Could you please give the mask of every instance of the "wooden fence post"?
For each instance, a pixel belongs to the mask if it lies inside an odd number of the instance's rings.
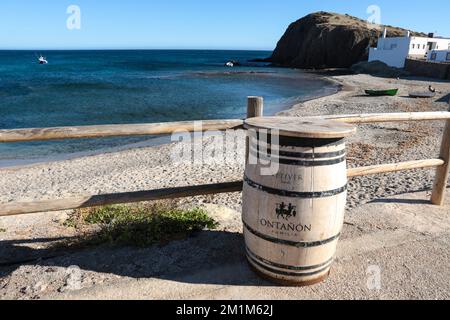
[[[247,119],[257,117],[261,117],[263,116],[264,108],[263,97],[249,96],[247,100],[248,100],[247,107]],[[246,143],[246,152],[245,159],[247,165],[249,158],[249,137],[247,134]]]
[[[261,97],[248,97],[247,114],[247,118],[262,117],[263,115],[263,98]]]
[[[436,173],[435,181],[434,183],[431,201],[434,205],[442,206],[444,203],[446,190],[449,176],[450,168],[450,120],[447,120],[442,141],[440,153],[440,158],[445,161],[445,164],[437,168]]]

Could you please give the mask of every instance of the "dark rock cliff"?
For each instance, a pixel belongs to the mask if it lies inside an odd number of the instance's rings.
[[[272,56],[267,60],[276,65],[300,68],[347,68],[358,62],[367,60],[369,46],[376,46],[377,41],[385,26],[382,26],[377,28],[363,20],[351,16],[325,12],[318,12],[309,15],[291,24],[279,42]],[[390,26],[386,26],[388,33],[388,37],[399,36],[404,36],[407,30]],[[412,32],[412,35],[424,35],[418,33]]]

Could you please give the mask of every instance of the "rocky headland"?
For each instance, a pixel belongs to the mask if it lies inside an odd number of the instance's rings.
[[[311,69],[334,68],[348,68],[356,63],[367,60],[369,47],[376,46],[378,38],[386,27],[388,37],[403,36],[408,31],[417,36],[423,34],[396,27],[372,24],[364,20],[352,16],[326,12],[317,12],[308,15],[291,24],[278,43],[271,57],[266,60],[278,66]]]

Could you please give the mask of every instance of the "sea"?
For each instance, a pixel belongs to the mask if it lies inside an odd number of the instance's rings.
[[[193,120],[245,118],[247,96],[263,96],[265,101],[265,115],[272,115],[305,100],[336,92],[338,87],[318,76],[298,70],[272,67],[265,63],[249,62],[270,56],[270,51],[156,50],[103,51],[0,51],[0,129],[117,124],[146,123]],[[18,165],[57,159],[64,159],[84,155],[168,142],[167,137],[145,136],[137,137],[103,138],[21,143],[0,143],[0,166]],[[39,65],[38,58],[41,53],[50,62],[46,65]],[[234,67],[225,67],[226,61],[238,61],[241,65]]]

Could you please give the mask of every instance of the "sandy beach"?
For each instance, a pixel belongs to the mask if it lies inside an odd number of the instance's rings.
[[[178,186],[241,180],[244,167],[244,154],[240,148],[244,138],[242,134],[237,134],[230,154],[223,157],[206,156],[200,165],[187,162],[180,166],[173,162],[171,155],[175,147],[169,144],[154,147],[140,148],[79,158],[70,160],[1,169],[0,186],[0,202],[5,203],[15,201],[23,201],[57,199],[74,195],[111,193],[144,190]],[[450,84],[423,80],[401,80],[378,78],[366,75],[333,76],[329,79],[340,84],[343,89],[339,93],[305,102],[278,114],[282,116],[291,116],[295,117],[340,114],[427,111],[447,111]],[[432,122],[379,124],[359,126],[357,134],[349,139],[350,149],[348,160],[349,166],[355,166],[411,160],[426,158],[431,154],[437,154],[443,128],[442,121]],[[378,184],[364,179],[353,181],[351,188],[358,191],[351,194],[350,207],[365,201],[362,195],[368,200],[389,193],[428,188],[432,177],[427,173],[419,171],[376,177]],[[365,88],[381,87],[400,87],[399,95],[395,97],[366,97],[363,92]],[[411,99],[407,97],[409,91],[425,90],[430,83],[442,92],[437,98],[430,100]],[[240,203],[237,195],[219,195],[212,199],[198,198],[195,202],[212,201],[218,204],[226,204],[238,207]],[[204,137],[204,150],[214,143],[214,139]],[[380,179],[388,184],[381,184]]]
[[[69,160],[11,168],[0,168],[0,203],[20,201],[59,199],[75,195],[112,193],[241,180],[244,171],[243,136],[238,134],[234,142],[235,147],[222,162],[205,157],[202,166],[186,162],[173,164],[172,155],[174,144],[133,149]],[[163,271],[162,264],[171,264],[164,272],[180,273],[176,262],[163,254],[176,249],[177,244],[153,252],[152,260],[135,261],[115,267],[113,256],[123,262],[147,251],[143,249],[93,249],[60,258],[39,259],[45,253],[45,248],[52,239],[72,236],[77,232],[62,225],[69,212],[57,212],[14,217],[0,218],[0,298],[41,298],[51,295],[63,294],[67,285],[67,268],[81,260],[93,262],[91,268],[82,268],[82,290],[131,278],[150,277]],[[278,115],[301,117],[315,115],[431,111],[447,111],[450,88],[450,83],[434,81],[427,79],[399,79],[382,78],[365,75],[341,75],[328,77],[342,86],[342,90],[336,94],[304,102]],[[352,167],[433,158],[438,152],[444,125],[442,121],[375,124],[358,126],[358,133],[349,139],[348,165]],[[387,174],[352,179],[349,184],[348,210],[352,212],[374,200],[390,196],[419,191],[427,193],[430,189],[434,178],[434,170],[413,170],[399,173]],[[192,206],[200,205],[209,208],[227,208],[230,212],[221,230],[239,235],[241,231],[240,217],[232,212],[240,212],[241,193],[213,195],[179,200],[182,204]],[[363,94],[365,88],[399,87],[399,94],[395,97],[368,97]],[[426,90],[431,83],[439,92],[435,99],[409,99],[408,92]],[[214,137],[205,137],[203,141],[206,149],[216,142]],[[31,260],[28,264],[16,265],[11,262]],[[229,241],[236,244],[240,243],[241,238],[237,236]],[[199,257],[208,254],[197,247]],[[217,219],[224,219],[222,210]],[[108,266],[99,268],[99,262]]]

